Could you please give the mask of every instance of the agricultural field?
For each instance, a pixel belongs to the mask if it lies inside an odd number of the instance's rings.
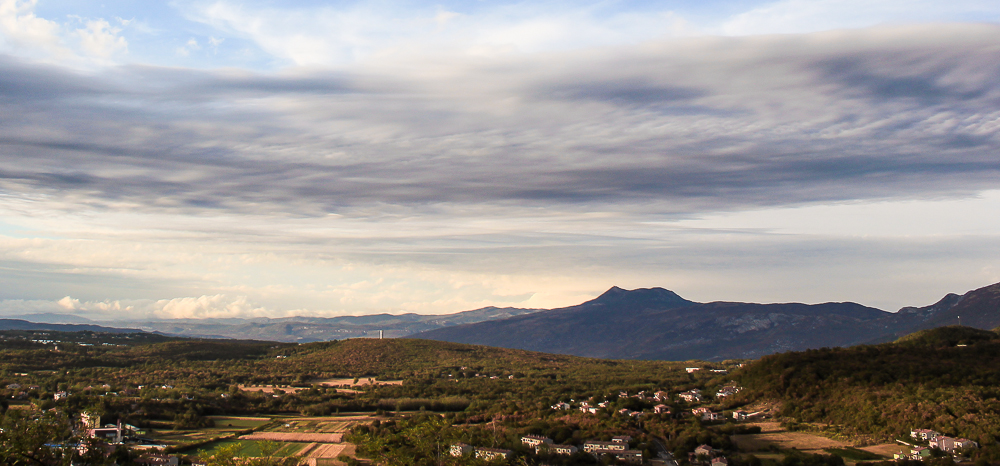
[[[237,455],[241,457],[258,457],[262,456],[259,442],[251,440],[237,439],[226,439],[207,444],[195,450],[194,456],[209,456],[213,454],[220,448],[236,444],[240,446]],[[284,443],[274,456],[281,457],[297,456],[308,444],[303,443]]]
[[[779,461],[783,458],[783,454],[771,452],[776,449],[787,450],[792,449],[811,454],[831,454],[839,456],[848,464],[852,464],[862,461],[875,461],[892,458],[892,454],[900,451],[899,445],[888,444],[865,447],[855,447],[848,443],[809,432],[796,432],[788,431],[780,426],[778,422],[761,422],[750,424],[761,427],[762,431],[756,434],[733,435],[732,439],[735,445],[743,452],[752,453],[759,458]]]
[[[285,386],[263,385],[238,385],[238,390],[246,392],[260,392],[268,394],[281,393],[296,393],[303,390],[309,390],[309,387],[295,387]]]
[[[336,416],[334,417],[312,417],[288,419],[284,419],[285,423],[272,429],[268,429],[269,432],[306,433],[341,433],[349,431],[353,426],[361,423],[368,424],[376,418],[368,416]]]
[[[762,422],[751,424],[761,427],[761,433],[755,434],[734,435],[733,440],[740,450],[751,452],[768,450],[770,446],[774,445],[781,449],[795,449],[809,453],[824,453],[823,449],[851,447],[850,444],[819,435],[807,432],[791,432],[784,429],[776,422]]]
[[[308,381],[308,383],[327,387],[355,386],[378,385],[402,385],[403,381],[401,380],[379,380],[375,378],[360,378],[356,379],[346,378],[327,378],[325,379],[315,379]]]
[[[370,424],[375,418],[367,416],[329,416],[325,417],[278,417],[274,418],[254,417],[214,417],[217,427],[202,429],[199,434],[195,434],[182,438],[185,443],[195,438],[208,439],[217,437],[221,426],[231,429],[229,433],[261,426],[273,420],[275,424],[266,430],[243,435],[238,438],[229,438],[206,444],[183,452],[189,456],[202,457],[212,455],[220,448],[235,444],[240,445],[238,456],[245,457],[257,457],[261,455],[259,444],[266,441],[275,442],[281,445],[275,456],[282,457],[298,457],[304,459],[306,464],[320,466],[333,466],[342,464],[334,459],[342,453],[352,457],[355,452],[355,446],[348,443],[342,443],[343,435],[353,427],[360,424]]]
[[[214,426],[195,429],[160,429],[152,428],[147,431],[147,437],[159,443],[169,446],[180,446],[187,444],[202,442],[216,438],[231,436],[246,430],[259,427],[273,420],[267,417],[243,417],[221,416],[210,416],[209,418],[214,422]]]

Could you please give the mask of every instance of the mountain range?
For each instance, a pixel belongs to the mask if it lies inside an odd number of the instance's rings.
[[[813,304],[790,303],[770,304],[731,302],[696,303],[663,288],[627,290],[614,287],[592,300],[573,306],[548,310],[489,307],[447,315],[387,314],[325,318],[319,317],[192,319],[145,321],[92,322],[77,316],[41,314],[21,317],[46,323],[32,323],[25,320],[0,319],[0,329],[25,329],[71,331],[144,331],[187,337],[250,339],[287,342],[307,342],[372,337],[407,337],[609,359],[712,360],[752,358],[780,352],[891,341],[915,331],[957,324],[983,329],[1000,327],[1000,283],[961,294],[948,294],[934,304],[921,307],[905,307],[894,313],[849,302]]]
[[[1000,326],[1000,283],[961,294],[949,294],[933,305],[921,307],[907,307],[892,313],[850,302],[842,303],[802,304],[798,303],[766,304],[730,302],[699,303],[687,300],[664,288],[640,289],[629,291],[614,287],[595,299],[578,305],[493,321],[447,327],[420,333],[410,337],[610,359],[717,360],[758,357],[781,352],[889,341],[918,330],[956,324],[985,329]]]
[[[248,339],[299,343],[371,337],[395,338],[443,327],[512,317],[540,311],[536,309],[486,307],[480,309],[444,315],[422,315],[411,313],[398,315],[384,314],[334,317],[330,318],[315,317],[259,318],[246,319],[238,318],[175,319],[164,320],[97,322],[73,315],[53,314],[35,314],[23,316],[19,322],[5,322],[0,318],[0,329],[21,330],[27,329],[73,331],[83,330],[104,331],[144,331],[184,337]],[[36,323],[32,326],[26,319]]]

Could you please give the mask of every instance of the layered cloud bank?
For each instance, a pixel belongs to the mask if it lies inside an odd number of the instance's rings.
[[[141,66],[64,67],[8,51],[25,34],[53,33],[68,48],[65,25],[49,25],[17,2],[0,3],[8,54],[0,56],[0,308],[8,316],[43,306],[57,311],[154,317],[283,316],[287,313],[456,312],[486,305],[552,307],[577,303],[610,286],[667,286],[695,300],[853,300],[893,310],[1000,280],[1000,27],[990,24],[911,24],[790,35],[611,38],[595,45],[518,47],[519,53],[446,52],[424,45],[408,52],[385,44],[317,38],[316,46],[290,47],[284,23],[267,22],[258,10],[233,8],[224,2],[190,10],[190,16],[299,65],[270,71]],[[92,36],[73,45],[76,56],[125,53],[109,22],[82,27]],[[780,15],[785,2],[732,17],[720,27],[733,34]],[[451,22],[472,21],[443,11],[425,26],[456,35]],[[189,52],[230,43],[236,39],[186,42]],[[67,294],[80,299],[70,309],[52,304]]]

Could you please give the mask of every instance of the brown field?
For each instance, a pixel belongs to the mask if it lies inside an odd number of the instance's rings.
[[[271,394],[275,392],[275,390],[280,390],[285,393],[290,392],[297,392],[303,390],[307,390],[310,388],[298,387],[275,387],[271,385],[257,386],[252,386],[238,385],[239,390],[249,392],[261,392]]]
[[[769,445],[776,445],[781,448],[793,448],[812,453],[826,453],[821,450],[828,448],[840,448],[850,446],[850,444],[811,433],[805,432],[786,432],[777,422],[763,422],[751,424],[761,426],[762,432],[758,434],[734,435],[733,441],[741,451],[757,451],[766,450]]]
[[[328,379],[314,379],[307,382],[310,384],[315,384],[327,387],[350,386],[361,386],[368,385],[373,383],[377,385],[402,385],[403,380],[380,381],[376,379],[369,380],[368,378],[359,378],[356,384],[352,378],[342,378],[338,379],[334,378]]]
[[[251,440],[266,440],[284,442],[311,442],[334,443],[340,443],[342,439],[342,433],[302,433],[280,432],[257,432],[247,435],[240,436],[240,439]]]
[[[301,456],[308,458],[335,458],[345,450],[347,446],[346,444],[319,444]]]

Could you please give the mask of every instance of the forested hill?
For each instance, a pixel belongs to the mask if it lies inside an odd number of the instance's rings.
[[[1000,338],[996,332],[966,327],[950,326],[919,332],[891,343],[843,348],[828,348],[772,355],[749,364],[734,375],[747,390],[750,398],[778,401],[782,406],[781,414],[805,422],[830,423],[843,433],[872,437],[873,442],[908,436],[910,429],[925,428],[972,439],[984,446],[995,446],[1000,427]],[[992,460],[1000,460],[1000,448]]]
[[[662,288],[642,289],[628,291],[615,287],[597,298],[579,305],[496,321],[445,328],[419,334],[413,337],[594,357],[621,359],[718,360],[737,358],[753,358],[777,352],[803,349],[813,346],[836,346],[863,343],[883,335],[885,331],[879,320],[893,314],[854,303],[828,303],[812,305],[795,303],[767,304],[723,302],[695,303]]]
[[[610,361],[509,349],[412,339],[358,339],[302,344],[256,341],[196,339],[169,337],[152,334],[120,334],[85,332],[67,333],[23,331],[0,331],[0,374],[45,371],[116,371],[120,377],[139,380],[140,384],[160,380],[178,381],[191,378],[205,384],[266,383],[301,384],[315,378],[373,377],[385,378],[438,377],[445,371],[457,378],[485,374],[508,377],[516,374],[606,375],[614,378],[630,372],[641,373],[683,368],[683,364],[657,361]]]

